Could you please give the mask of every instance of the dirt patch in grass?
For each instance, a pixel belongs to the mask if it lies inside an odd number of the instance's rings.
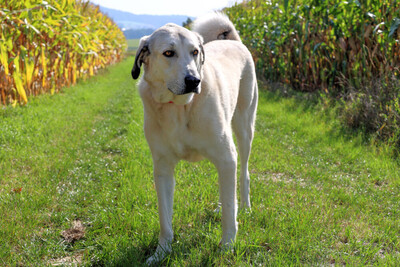
[[[49,265],[54,266],[78,266],[82,263],[83,257],[83,252],[70,256],[67,256],[62,258],[50,260],[49,263]]]

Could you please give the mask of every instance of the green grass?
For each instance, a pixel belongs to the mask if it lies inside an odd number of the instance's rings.
[[[181,162],[176,169],[176,186],[173,223],[175,234],[172,254],[165,259],[164,266],[179,266],[316,265],[395,265],[400,259],[400,171],[399,162],[365,143],[360,134],[342,134],[338,121],[329,114],[323,114],[318,106],[309,106],[306,101],[295,98],[280,98],[275,94],[261,90],[257,122],[257,129],[250,163],[252,211],[239,213],[239,231],[234,252],[220,252],[218,245],[221,235],[220,215],[213,213],[218,197],[217,175],[215,169],[208,161],[192,164]],[[0,265],[50,265],[75,258],[80,265],[129,266],[142,265],[155,249],[159,230],[156,197],[152,176],[151,156],[142,131],[143,115],[142,106],[130,70],[133,58],[110,68],[103,74],[65,90],[61,95],[33,97],[26,107],[0,109],[0,232]],[[71,244],[65,241],[61,235],[62,231],[71,227],[74,220],[80,220],[85,227],[85,237]]]

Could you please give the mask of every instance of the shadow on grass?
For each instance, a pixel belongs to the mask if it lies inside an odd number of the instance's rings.
[[[376,141],[376,134],[368,132],[361,128],[351,128],[346,126],[342,113],[344,107],[341,99],[332,97],[322,92],[302,92],[296,91],[285,85],[274,83],[264,83],[260,85],[260,100],[263,100],[267,102],[281,102],[287,99],[292,100],[285,103],[285,109],[291,113],[298,113],[299,115],[309,113],[315,115],[321,121],[331,126],[330,130],[326,133],[332,138],[342,138],[347,141],[353,140],[354,138],[361,137],[362,145],[364,146],[368,146],[372,143],[379,145],[385,145]]]
[[[159,263],[152,266],[174,266],[178,265],[191,266],[210,266],[215,265],[215,260],[218,260],[219,256],[223,254],[219,246],[220,233],[215,229],[220,229],[221,225],[220,215],[212,211],[206,211],[201,214],[199,220],[188,225],[184,224],[175,223],[174,231],[175,235],[172,244],[172,252],[168,255]],[[117,252],[121,255],[117,257],[109,257],[114,259],[109,262],[101,260],[94,264],[96,266],[146,266],[146,260],[154,254],[158,243],[158,228],[152,234],[150,243],[147,246],[148,241],[142,240],[139,241],[140,245],[119,248]]]
[[[207,244],[211,241],[205,236],[194,233],[192,238],[183,241],[178,235],[174,240],[172,244],[172,252],[168,255],[160,262],[151,266],[176,266],[177,263],[187,264],[195,266],[208,266],[213,265],[213,260],[218,253],[221,253],[217,243],[213,244]],[[119,251],[120,256],[111,262],[103,261],[99,261],[93,264],[93,266],[111,266],[115,267],[124,266],[146,266],[146,260],[153,255],[156,249],[158,241],[155,237],[148,246],[135,246],[126,248]]]

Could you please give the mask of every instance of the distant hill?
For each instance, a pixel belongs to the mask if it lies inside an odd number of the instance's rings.
[[[180,25],[182,25],[190,16],[176,15],[138,15],[127,12],[121,11],[100,6],[100,10],[107,15],[123,30],[125,35],[127,39],[136,39],[141,37],[145,35],[151,34],[154,30],[168,23],[174,23]]]
[[[138,39],[146,35],[150,35],[153,33],[154,29],[150,28],[142,28],[140,29],[131,29],[123,31],[124,34],[126,39]]]

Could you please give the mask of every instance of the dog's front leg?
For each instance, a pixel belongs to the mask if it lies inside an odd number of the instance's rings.
[[[171,252],[171,245],[173,238],[172,222],[173,206],[173,198],[175,182],[173,176],[175,163],[171,163],[170,161],[161,159],[153,159],[154,167],[154,178],[158,199],[158,205],[160,228],[159,242],[158,246],[154,255],[147,260],[147,264],[152,264],[161,261],[167,254]]]

